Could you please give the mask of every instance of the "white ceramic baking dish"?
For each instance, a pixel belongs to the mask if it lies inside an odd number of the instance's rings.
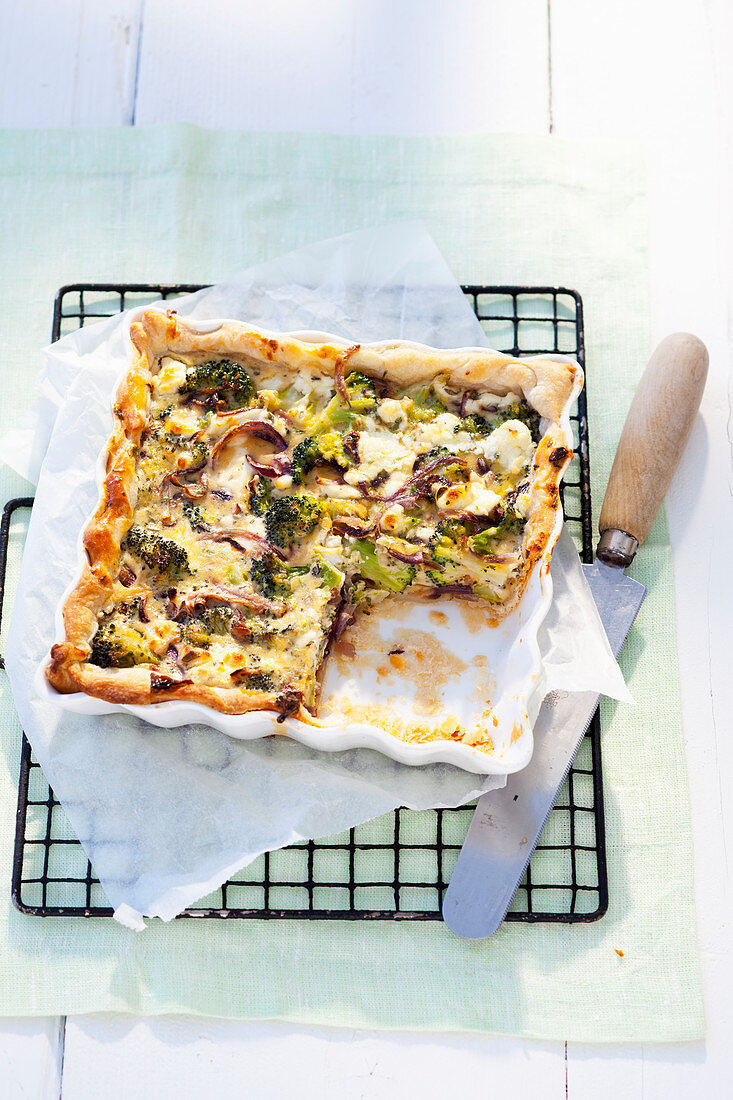
[[[165,729],[201,722],[243,741],[283,733],[316,750],[330,752],[369,747],[404,764],[415,765],[443,762],[480,774],[508,775],[526,766],[533,752],[532,725],[543,696],[542,667],[537,635],[552,600],[552,583],[548,565],[563,523],[560,512],[544,554],[534,568],[519,606],[496,627],[480,623],[478,609],[454,598],[401,604],[398,616],[387,611],[380,621],[381,638],[371,637],[352,662],[327,659],[320,708],[330,711],[316,726],[289,717],[279,724],[273,712],[251,712],[239,715],[224,714],[198,703],[169,701],[148,705],[113,704],[84,694],[59,694],[50,686],[40,666],[36,678],[37,690],[66,710],[92,716],[124,711]],[[442,702],[437,714],[419,719],[424,723],[438,725],[448,716],[455,717],[464,728],[480,723],[489,730],[493,744],[491,753],[452,739],[405,741],[384,727],[410,723],[421,706],[425,674]],[[415,639],[434,639],[423,656],[423,676],[412,680],[388,661],[390,650],[407,649],[408,658],[414,657]],[[64,637],[62,609],[86,560],[80,531],[78,542],[78,567],[56,609],[56,637]],[[310,331],[285,334],[303,341],[347,347],[348,342],[330,334]],[[564,408],[560,423],[569,447],[573,447],[569,415],[581,383]],[[403,340],[363,345],[376,350],[397,344],[423,352],[427,346]],[[225,321],[185,322],[198,332],[212,332]],[[370,722],[356,721],[339,713],[344,707],[351,716],[361,708],[369,708]],[[100,496],[104,472],[101,454],[95,473]],[[129,317],[132,324],[142,310],[134,310]],[[574,362],[566,356],[552,356],[561,361]],[[459,350],[487,352],[485,347]],[[266,332],[277,339],[283,334]]]

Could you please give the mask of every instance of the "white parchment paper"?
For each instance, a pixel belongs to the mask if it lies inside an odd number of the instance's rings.
[[[0,441],[0,457],[38,484],[8,641],[6,662],[20,719],[47,778],[85,849],[120,921],[143,928],[142,914],[170,919],[264,852],[303,839],[334,834],[402,805],[414,808],[460,805],[503,783],[447,765],[407,767],[366,749],[321,754],[282,737],[242,743],[204,725],[161,730],[129,715],[78,716],[37,695],[32,679],[54,640],[54,611],[78,564],[78,536],[97,503],[93,470],[111,428],[110,398],[113,384],[127,363],[123,316],[76,331],[43,352],[40,401],[35,420]],[[174,302],[178,313],[198,319],[232,316],[274,330],[321,329],[357,341],[409,339],[440,347],[487,345],[485,334],[422,223],[409,222],[351,234],[315,245],[251,269],[242,276]],[[623,700],[630,698],[612,655],[570,536],[563,534],[553,560],[554,601],[540,636],[547,689],[595,690]]]

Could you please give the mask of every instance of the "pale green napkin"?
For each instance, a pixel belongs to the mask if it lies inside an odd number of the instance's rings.
[[[446,139],[223,134],[179,126],[150,129],[4,133],[0,163],[0,233],[6,261],[0,268],[3,394],[0,432],[32,403],[38,348],[48,340],[52,297],[62,282],[101,280],[211,282],[280,252],[352,229],[406,217],[422,216],[460,282],[566,285],[580,290],[585,302],[594,501],[598,508],[623,417],[649,350],[645,190],[637,149],[567,144],[552,139],[498,136]],[[24,917],[10,907],[9,888],[20,733],[4,675],[0,687],[0,1010],[9,1015],[103,1011],[184,1012],[247,1018],[280,1018],[341,1026],[474,1030],[589,1041],[697,1039],[703,1032],[702,1005],[695,939],[689,810],[679,712],[670,557],[666,527],[659,519],[632,572],[651,589],[621,660],[637,705],[605,708],[604,761],[611,904],[606,918],[591,925],[507,925],[488,942],[460,942],[438,923],[181,921],[136,935],[108,921]],[[3,500],[29,488],[5,467],[0,473]]]

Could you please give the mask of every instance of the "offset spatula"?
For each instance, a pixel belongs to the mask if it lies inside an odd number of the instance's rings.
[[[618,656],[646,593],[645,587],[624,574],[648,532],[683,454],[700,402],[707,374],[708,356],[705,346],[693,335],[681,333],[666,337],[653,353],[633,400],[618,447],[600,517],[600,539],[595,562],[584,569],[614,654]],[[552,692],[544,701],[534,728],[535,750],[529,766],[509,779],[505,788],[481,796],[444,898],[442,915],[450,930],[464,938],[477,939],[491,935],[501,925],[598,703],[597,693]]]

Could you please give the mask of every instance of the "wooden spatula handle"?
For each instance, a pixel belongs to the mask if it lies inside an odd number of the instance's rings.
[[[618,446],[602,508],[599,524],[601,533],[610,529],[625,532],[640,544],[647,535],[676,470],[688,440],[700,403],[707,375],[709,357],[705,345],[691,333],[676,333],[665,338],[653,352],[632,402]]]

